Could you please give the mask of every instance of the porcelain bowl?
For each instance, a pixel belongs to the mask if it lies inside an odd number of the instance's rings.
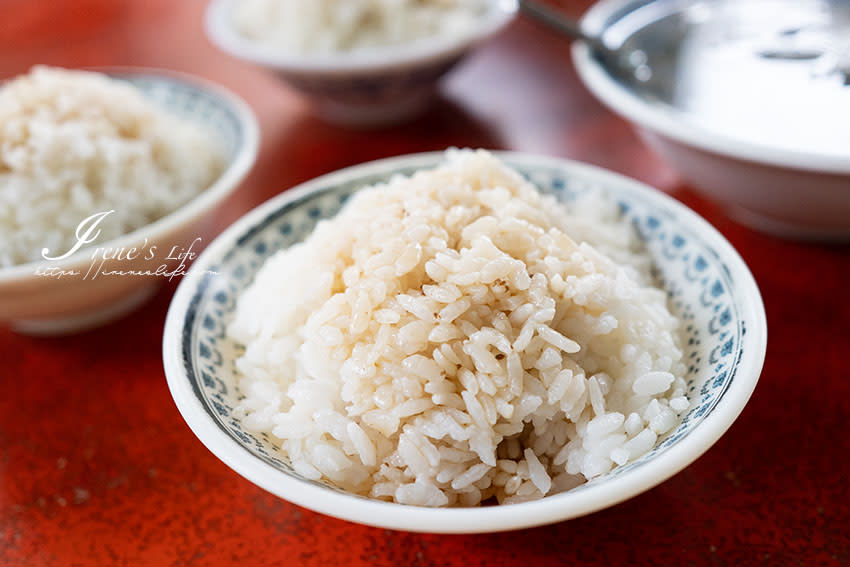
[[[0,269],[0,324],[5,324],[20,332],[31,334],[62,334],[80,331],[106,323],[140,306],[167,279],[177,277],[187,269],[191,260],[209,240],[213,228],[211,214],[217,205],[236,189],[255,162],[259,141],[259,129],[253,113],[244,101],[220,86],[201,79],[174,72],[150,69],[117,68],[100,70],[115,78],[129,82],[155,103],[174,115],[201,123],[219,136],[226,152],[227,165],[216,181],[194,198],[168,215],[121,237],[93,245],[106,250],[137,250],[133,257],[94,263],[92,248],[84,248],[64,259],[47,262],[31,263]],[[154,271],[163,266],[160,274],[144,276],[133,272]]]
[[[237,348],[224,332],[233,315],[238,295],[251,282],[262,263],[277,251],[305,239],[319,220],[333,216],[349,195],[366,185],[439,164],[443,154],[423,154],[389,159],[350,168],[314,180],[287,191],[250,212],[219,236],[193,265],[190,275],[181,282],[168,312],[163,341],[163,357],[168,383],[177,407],[194,433],[217,457],[246,479],[286,500],[321,513],[364,524],[402,530],[450,533],[485,532],[523,528],[577,517],[616,504],[662,482],[698,458],[727,430],[746,404],[761,372],[766,346],[766,319],[759,291],[744,262],[726,240],[704,220],[672,198],[632,180],[593,167],[551,158],[502,152],[501,158],[524,174],[543,191],[568,201],[585,192],[602,192],[619,203],[622,213],[633,224],[654,260],[658,281],[668,293],[671,308],[682,320],[689,369],[686,377],[691,404],[680,425],[638,460],[572,490],[527,503],[471,509],[431,509],[372,500],[300,477],[267,435],[257,435],[247,430],[232,410],[241,397],[234,364]]]
[[[731,216],[752,228],[782,237],[809,240],[850,240],[850,159],[837,154],[798,151],[743,139],[734,135],[712,131],[693,122],[681,111],[663,103],[650,102],[627,87],[582,42],[573,46],[573,59],[580,78],[591,92],[607,107],[633,124],[644,141],[677,170],[682,177],[699,192],[723,205]],[[653,0],[601,0],[582,17],[582,26],[590,34],[599,35],[615,23],[626,18],[639,19],[631,12],[653,3]],[[670,6],[690,6],[687,2],[655,2],[665,10]]]
[[[336,54],[308,55],[288,54],[243,37],[234,30],[230,15],[237,0],[211,0],[206,13],[206,33],[213,44],[235,57],[267,68],[311,100],[319,116],[329,122],[360,127],[378,126],[403,121],[423,111],[434,94],[438,81],[476,46],[505,27],[513,18],[517,10],[516,0],[489,0],[490,5],[479,26],[464,35],[432,38],[405,45],[372,48]]]

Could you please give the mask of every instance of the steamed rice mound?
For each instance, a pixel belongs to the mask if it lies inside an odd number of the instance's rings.
[[[131,84],[96,73],[35,66],[30,73],[0,86],[0,268],[41,260],[41,250],[46,247],[54,257],[63,254],[75,244],[78,223],[95,213],[113,210],[98,227],[102,231],[96,245],[141,227],[173,211],[209,186],[223,170],[224,153],[206,129],[171,116],[156,106]]]
[[[271,256],[239,299],[228,335],[246,347],[236,362],[243,399],[237,411],[248,429],[271,434],[299,474],[374,498],[424,506],[472,506],[494,498],[500,503],[520,502],[567,490],[641,456],[678,423],[678,413],[688,407],[677,319],[667,310],[665,293],[650,282],[648,257],[614,203],[593,195],[565,208],[486,152],[453,151],[443,166],[358,191],[335,218],[321,222],[307,240]]]
[[[307,54],[344,52],[376,47],[401,45],[433,37],[448,37],[466,34],[478,25],[478,20],[486,10],[488,0],[240,0],[234,6],[232,17],[235,30],[245,38],[273,47],[283,52]]]

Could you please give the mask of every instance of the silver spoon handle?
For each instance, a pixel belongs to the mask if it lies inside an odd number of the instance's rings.
[[[560,32],[574,39],[582,40],[588,44],[592,49],[605,52],[611,51],[600,39],[585,32],[577,21],[567,18],[555,10],[539,2],[530,0],[520,0],[520,8],[522,12]]]

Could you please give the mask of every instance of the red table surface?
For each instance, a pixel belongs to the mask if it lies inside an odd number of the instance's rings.
[[[478,146],[551,154],[593,163],[636,178],[669,192],[702,214],[730,240],[750,266],[764,296],[770,328],[767,359],[758,388],[737,422],[705,456],[662,485],[622,504],[586,517],[536,529],[490,535],[454,536],[412,534],[360,526],[301,509],[260,490],[217,460],[191,433],[169,397],[160,356],[162,326],[174,285],[167,286],[142,310],[105,328],[68,338],[39,339],[0,332],[0,566],[215,565],[630,565],[850,565],[850,499],[845,478],[850,452],[850,380],[848,376],[850,251],[849,247],[791,243],[755,233],[729,220],[716,206],[694,194],[638,140],[628,126],[599,105],[579,83],[571,63],[567,42],[522,19],[468,60],[444,84],[437,106],[412,124],[371,132],[347,131],[316,121],[304,100],[269,74],[217,52],[202,35],[200,0],[4,0],[0,5],[0,77],[12,76],[39,62],[65,66],[136,65],[177,69],[213,79],[241,94],[257,112],[264,137],[256,168],[221,213],[222,228],[255,205],[297,183],[341,167],[386,156],[458,146]],[[587,2],[564,6],[577,15]]]

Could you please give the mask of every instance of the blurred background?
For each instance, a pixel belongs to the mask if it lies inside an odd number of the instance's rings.
[[[466,59],[441,85],[438,103],[413,122],[366,132],[324,124],[310,111],[307,100],[268,71],[228,56],[211,45],[203,30],[204,1],[196,0],[60,0],[49,4],[22,0],[3,0],[4,25],[0,29],[0,76],[9,77],[26,72],[35,63],[72,67],[91,67],[124,65],[157,67],[187,72],[216,81],[243,97],[256,112],[262,129],[262,149],[254,171],[231,202],[223,207],[225,223],[234,220],[251,206],[297,183],[345,166],[392,155],[444,149],[447,145],[510,149],[569,157],[619,171],[666,190],[676,187],[673,172],[635,141],[635,136],[625,123],[610,114],[584,90],[571,66],[569,41],[534,22],[519,18],[503,35]],[[552,3],[566,14],[578,17],[592,3],[585,0]]]

